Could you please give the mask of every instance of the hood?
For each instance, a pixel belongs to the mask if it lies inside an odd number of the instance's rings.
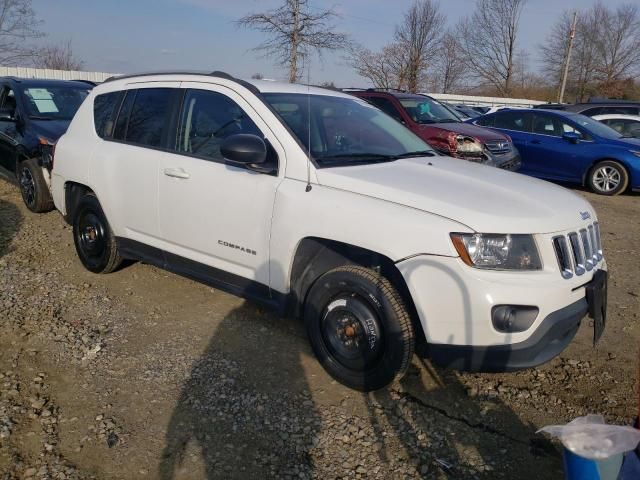
[[[613,140],[604,139],[608,143],[612,143],[617,146],[633,150],[640,150],[640,139],[636,138],[622,138]]]
[[[442,135],[446,136],[446,132],[452,132],[477,138],[482,142],[494,140],[502,140],[504,141],[508,139],[506,135],[497,131],[475,125],[469,123],[459,122],[453,122],[449,123],[442,123],[422,125],[419,128],[428,132],[432,135],[434,130],[439,129],[438,136]]]
[[[31,120],[32,130],[34,134],[43,136],[52,141],[56,142],[66,131],[70,123],[68,120]]]
[[[443,156],[407,159],[392,162],[366,165],[327,168],[317,170],[318,181],[322,185],[356,193],[404,205],[438,215],[463,224],[478,232],[489,233],[549,233],[569,229],[583,224],[580,212],[590,211],[592,219],[596,217],[591,205],[579,195],[556,185],[519,174]]]

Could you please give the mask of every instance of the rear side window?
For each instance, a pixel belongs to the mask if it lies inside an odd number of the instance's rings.
[[[494,127],[499,128],[524,132],[531,132],[531,113],[523,111],[510,111],[508,112],[500,112],[495,114],[495,120]]]
[[[125,142],[152,147],[163,147],[163,135],[169,120],[172,104],[172,93],[175,89],[165,88],[150,88],[148,89],[139,89],[136,94],[128,121],[124,138]]]
[[[101,138],[107,138],[112,137],[115,117],[123,95],[123,92],[112,92],[96,96],[94,100],[94,124],[96,132]]]
[[[137,90],[128,90],[118,113],[113,134],[113,138],[124,142],[127,129],[129,118],[137,92]]]
[[[488,115],[482,117],[472,122],[480,126],[491,127],[493,127],[495,122],[495,115]]]
[[[400,114],[397,109],[394,105],[389,99],[381,97],[370,97],[366,99],[374,104],[383,111],[398,121],[403,122],[403,120]]]

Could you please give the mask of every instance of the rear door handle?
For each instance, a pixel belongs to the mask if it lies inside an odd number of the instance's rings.
[[[541,144],[541,141],[539,140],[531,140],[531,142],[529,143],[534,144]]]
[[[172,177],[182,179],[188,179],[190,178],[190,174],[185,171],[181,168],[168,168],[164,169],[164,175]]]

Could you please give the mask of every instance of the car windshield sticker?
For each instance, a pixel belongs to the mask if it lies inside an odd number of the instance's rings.
[[[55,113],[59,112],[59,111],[53,99],[51,94],[48,90],[41,88],[35,88],[31,89],[27,89],[27,94],[31,99],[40,113]]]

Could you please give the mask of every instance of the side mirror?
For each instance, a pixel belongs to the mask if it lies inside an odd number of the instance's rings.
[[[16,121],[15,116],[15,111],[14,109],[6,108],[2,108],[4,109],[0,109],[0,121],[7,121],[14,122]]]
[[[256,135],[248,134],[235,134],[226,138],[221,145],[220,150],[223,157],[229,164],[237,166],[247,166],[264,164],[267,156],[267,148],[264,140]]]
[[[578,144],[581,138],[581,135],[575,132],[565,132],[563,135],[563,139],[573,144]]]

